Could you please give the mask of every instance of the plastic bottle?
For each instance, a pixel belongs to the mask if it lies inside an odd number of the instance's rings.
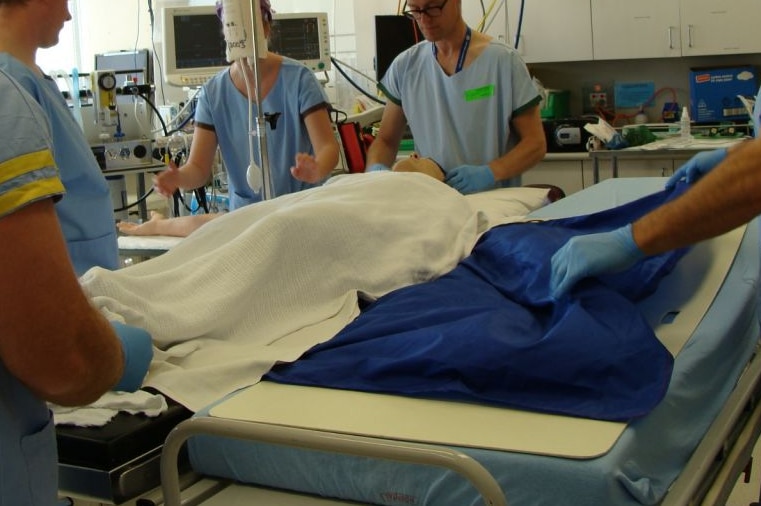
[[[684,105],[680,118],[680,137],[686,140],[691,139],[691,123],[689,115],[688,108]]]

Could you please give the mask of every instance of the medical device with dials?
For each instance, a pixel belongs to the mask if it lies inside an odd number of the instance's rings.
[[[111,70],[101,70],[91,73],[91,87],[93,99],[94,115],[95,123],[102,127],[113,126],[117,126],[118,116],[116,97],[117,80],[115,71]]]

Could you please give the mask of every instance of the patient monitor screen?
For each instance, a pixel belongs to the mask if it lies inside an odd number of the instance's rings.
[[[268,42],[269,50],[273,52],[299,61],[314,71],[330,70],[330,53],[327,17],[326,13],[295,13],[291,14],[277,13],[273,15],[272,28]]]
[[[219,18],[214,14],[177,16],[173,18],[174,26],[176,65],[177,69],[191,69],[201,67],[214,67],[226,65],[226,47]]]

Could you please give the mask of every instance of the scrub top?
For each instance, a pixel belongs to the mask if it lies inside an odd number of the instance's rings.
[[[49,506],[57,503],[57,454],[54,425],[46,403],[39,399],[7,370],[0,359],[0,506]],[[10,214],[22,207],[38,200],[60,196],[64,190],[58,175],[50,148],[52,144],[48,124],[43,111],[30,95],[25,93],[17,82],[0,69],[0,95],[2,102],[0,109],[0,169],[0,218]]]
[[[295,60],[284,57],[275,83],[261,104],[264,115],[278,115],[275,124],[265,124],[266,146],[272,180],[273,197],[295,192],[316,186],[296,179],[290,173],[297,153],[314,153],[303,118],[316,109],[329,107],[329,102],[321,86],[310,69]],[[262,195],[253,191],[248,184],[246,175],[250,160],[249,149],[249,100],[235,88],[227,68],[207,82],[199,96],[195,117],[197,127],[211,128],[215,131],[222,158],[227,169],[231,210],[262,200]],[[258,142],[254,138],[254,159],[259,161]],[[254,101],[252,113],[254,120],[257,116],[256,105]]]
[[[66,196],[56,204],[56,211],[66,240],[68,251],[77,275],[81,275],[91,267],[98,266],[109,269],[116,269],[119,265],[117,238],[113,209],[109,187],[87,141],[56,84],[50,78],[37,75],[23,63],[7,53],[0,53],[0,67],[17,80],[21,85],[40,105],[47,116],[52,136],[55,161],[60,171],[60,177],[66,190]]]
[[[493,40],[470,65],[452,75],[447,75],[438,64],[432,42],[424,41],[409,48],[396,57],[385,74],[379,86],[390,101],[402,107],[413,137],[416,151],[422,157],[434,159],[445,172],[464,164],[487,164],[508,152],[517,142],[517,137],[510,127],[511,120],[525,110],[538,104],[541,98],[524,62],[514,50],[499,42]],[[520,176],[501,183],[507,186],[520,186]]]

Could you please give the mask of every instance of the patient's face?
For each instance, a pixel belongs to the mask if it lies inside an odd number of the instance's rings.
[[[398,162],[393,166],[392,170],[398,172],[417,172],[426,174],[440,181],[444,181],[444,173],[435,161],[429,158],[422,158],[416,155],[413,155],[408,158]]]

